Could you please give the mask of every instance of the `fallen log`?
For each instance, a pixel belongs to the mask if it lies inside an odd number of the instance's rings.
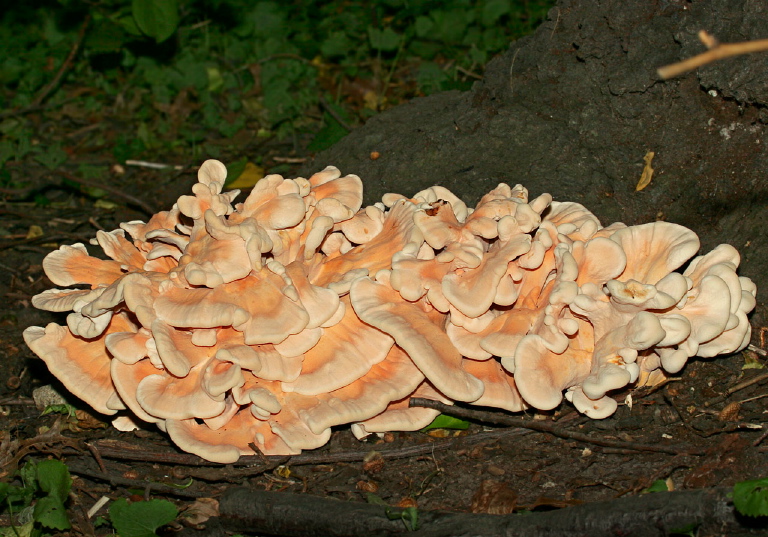
[[[302,537],[311,536],[341,537],[362,535],[379,536],[411,535],[422,537],[450,535],[455,536],[598,537],[635,535],[660,536],[693,531],[697,535],[755,535],[754,531],[766,531],[765,521],[758,521],[761,529],[756,528],[751,519],[746,520],[736,513],[728,496],[731,489],[721,488],[654,493],[580,505],[554,511],[521,513],[505,516],[435,511],[418,511],[418,527],[411,532],[400,516],[402,509],[298,494],[255,490],[239,487],[226,491],[220,502],[220,523],[226,530],[259,534]]]

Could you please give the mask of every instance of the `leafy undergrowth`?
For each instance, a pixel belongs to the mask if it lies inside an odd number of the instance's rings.
[[[65,464],[57,460],[49,459],[37,463],[30,461],[24,464],[17,473],[15,483],[7,481],[0,483],[0,512],[6,512],[9,517],[9,527],[0,527],[0,536],[30,536],[51,535],[71,529],[70,517],[67,508],[72,481],[69,470]],[[177,507],[168,500],[157,499],[129,502],[123,497],[112,503],[108,511],[108,518],[101,517],[98,521],[97,526],[111,526],[120,537],[154,537],[158,528],[174,522],[178,515]]]
[[[0,187],[17,190],[28,186],[29,174],[21,173],[23,163],[53,170],[65,168],[81,179],[94,180],[108,176],[110,164],[145,158],[183,164],[214,158],[249,156],[257,166],[280,172],[289,156],[326,148],[373,114],[414,97],[449,89],[465,89],[482,76],[484,64],[517,38],[533,30],[553,4],[552,0],[390,0],[370,2],[352,0],[289,2],[238,0],[195,1],[159,0],[106,0],[98,2],[64,0],[17,4],[0,12]],[[283,161],[266,161],[270,141],[282,142]],[[105,193],[85,188],[70,179],[69,184],[97,198]],[[38,195],[37,203],[46,203],[45,195]]]

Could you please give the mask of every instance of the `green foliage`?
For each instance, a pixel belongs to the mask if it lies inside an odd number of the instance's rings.
[[[110,518],[113,526],[120,537],[151,537],[156,536],[155,530],[173,521],[178,516],[178,511],[174,504],[166,500],[155,499],[147,501],[128,503],[127,500],[121,498],[114,502],[109,509]]]
[[[136,24],[142,33],[154,39],[159,43],[164,41],[170,37],[177,29],[179,22],[179,12],[176,0],[132,0],[132,13]]]
[[[38,528],[48,531],[53,530],[63,531],[69,529],[70,525],[65,506],[72,482],[68,469],[62,462],[55,460],[46,460],[39,463],[28,462],[19,470],[18,477],[21,482],[20,486],[5,482],[0,483],[0,505],[12,515],[33,504],[32,519],[26,530]]]
[[[313,140],[308,146],[308,150],[313,152],[320,151],[329,148],[348,134],[346,128],[340,124],[338,120],[329,113],[325,113],[323,118],[324,126],[318,131]],[[337,115],[347,122],[351,121],[347,113],[340,106],[333,104],[329,104],[333,109]]]
[[[651,486],[641,492],[645,493],[664,492],[669,490],[666,480],[655,480],[651,485]]]
[[[39,153],[33,158],[37,161],[42,164],[47,168],[51,170],[58,168],[62,164],[68,160],[68,154],[58,145],[51,146],[45,151]]]
[[[67,403],[59,404],[48,405],[42,412],[39,416],[44,416],[52,413],[64,415],[68,417],[75,417],[76,413],[75,407]]]
[[[692,523],[679,528],[673,528],[669,530],[670,537],[680,536],[683,537],[696,537],[697,534],[696,531],[699,525],[696,523]]]
[[[96,145],[106,145],[118,161],[174,152],[196,160],[200,153],[221,153],[244,145],[241,139],[259,135],[279,138],[317,132],[311,151],[323,150],[347,133],[334,117],[341,117],[352,126],[384,108],[412,97],[449,89],[467,89],[482,72],[484,64],[513,40],[529,32],[543,19],[554,0],[384,0],[380,2],[313,0],[293,4],[269,0],[101,0],[97,2],[58,0],[58,4],[17,3],[0,13],[0,106],[5,111],[30,107],[52,81],[83,32],[81,51],[45,104],[58,111],[70,98],[74,105],[53,122],[71,130],[119,116],[120,128],[103,133]],[[51,143],[23,117],[0,120],[0,182],[7,163],[32,160],[52,170],[67,164],[80,145],[68,141]],[[334,109],[334,115],[317,111],[321,94]],[[364,88],[359,96],[346,96],[349,86]],[[217,138],[232,142],[207,145]]]
[[[417,507],[397,508],[390,507],[380,496],[372,493],[368,493],[365,498],[369,504],[385,506],[385,514],[389,520],[402,520],[403,523],[407,531],[415,531],[419,529],[418,512]]]
[[[739,482],[734,485],[732,495],[734,505],[738,512],[746,516],[755,517],[768,516],[768,477],[761,479]]]
[[[433,429],[443,429],[466,430],[469,426],[469,422],[464,420],[443,414],[436,417],[429,425],[425,427],[422,431],[427,431]]]

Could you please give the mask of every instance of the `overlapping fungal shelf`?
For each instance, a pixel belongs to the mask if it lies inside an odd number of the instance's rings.
[[[351,423],[354,435],[423,428],[437,415],[432,409],[408,408],[409,397],[427,397],[520,411],[528,407],[553,410],[566,396],[580,412],[597,419],[611,415],[618,406],[610,393],[635,382],[654,382],[667,373],[677,373],[691,356],[710,357],[743,349],[751,334],[746,314],[755,306],[755,285],[736,273],[740,255],[728,244],[688,261],[700,249],[697,235],[682,226],[664,222],[602,227],[596,217],[578,203],[554,202],[547,193],[529,201],[526,188],[500,184],[471,209],[447,189],[435,186],[408,198],[391,193],[375,205],[362,208],[362,180],[330,167],[306,180],[265,176],[242,203],[233,204],[237,191],[222,193],[227,170],[219,161],[204,162],[191,196],[182,196],[172,209],[143,222],[130,222],[111,232],[98,232],[95,241],[111,260],[90,257],[83,244],[63,246],[46,257],[43,268],[53,284],[70,289],[50,289],[32,299],[36,308],[68,313],[66,326],[29,327],[23,334],[28,345],[71,392],[126,430],[141,422],[155,423],[180,448],[214,462],[231,463],[257,446],[264,454],[291,454],[325,445],[335,425]]]

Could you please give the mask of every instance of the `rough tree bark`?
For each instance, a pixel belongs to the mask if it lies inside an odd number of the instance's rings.
[[[467,93],[447,92],[416,100],[381,114],[309,163],[306,173],[333,164],[364,179],[369,204],[386,192],[413,193],[432,184],[442,184],[472,203],[499,182],[524,184],[534,195],[550,191],[556,199],[577,201],[588,207],[606,224],[617,221],[633,224],[662,219],[686,225],[698,233],[706,250],[724,241],[735,245],[742,254],[742,273],[758,283],[758,308],[752,322],[764,326],[766,289],[762,276],[768,266],[768,151],[768,130],[768,76],[765,53],[727,59],[670,81],[660,81],[655,69],[704,51],[696,33],[703,28],[725,43],[768,37],[768,3],[751,0],[659,0],[655,2],[616,0],[561,0],[535,34],[513,43],[508,52],[489,63],[484,80]],[[653,180],[645,190],[635,192],[647,151],[655,151]],[[368,157],[373,150],[382,154],[375,162]]]
[[[728,489],[715,489],[651,494],[583,505],[555,511],[512,515],[495,515],[420,511],[418,531],[408,531],[402,521],[391,510],[388,517],[385,507],[296,494],[233,488],[226,492],[220,502],[220,524],[228,530],[255,533],[259,535],[349,537],[360,535],[379,536],[410,535],[425,537],[433,536],[474,537],[508,536],[545,537],[571,537],[662,536],[694,530],[699,535],[754,535],[765,527],[750,528],[750,520],[743,524],[728,501]]]

